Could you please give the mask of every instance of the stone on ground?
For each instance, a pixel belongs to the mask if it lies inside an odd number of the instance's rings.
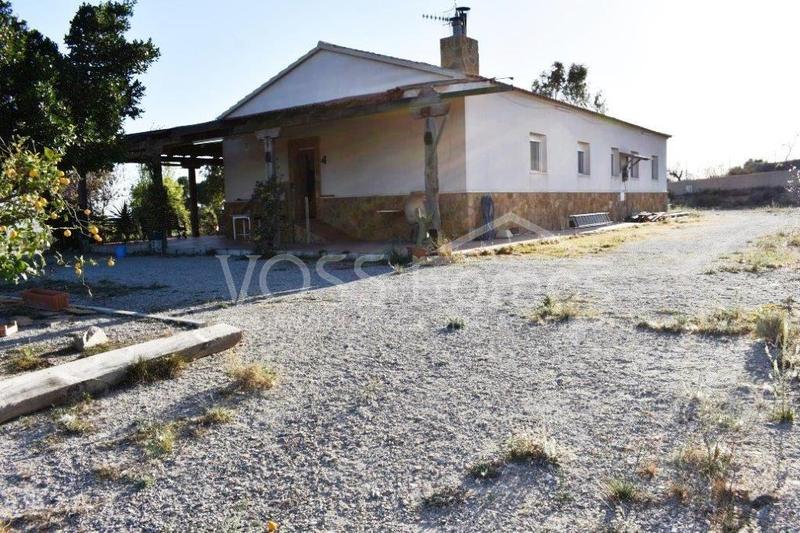
[[[84,351],[90,348],[108,343],[109,339],[103,330],[96,326],[91,326],[81,335],[76,337],[73,346],[80,351]]]

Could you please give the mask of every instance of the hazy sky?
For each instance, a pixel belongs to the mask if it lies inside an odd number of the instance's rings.
[[[585,63],[589,68],[592,87],[604,90],[611,115],[674,135],[668,144],[669,164],[702,175],[707,168],[737,164],[750,157],[782,161],[795,143],[793,156],[800,158],[800,106],[797,101],[800,73],[795,64],[800,1],[630,0],[470,0],[469,34],[480,41],[481,75],[514,77],[514,85],[525,87],[554,60]],[[422,14],[449,14],[454,2],[446,0],[365,1],[183,0],[139,0],[133,21],[132,36],[153,38],[163,54],[143,79],[147,89],[143,117],[128,124],[128,132],[211,120],[244,95],[323,40],[341,45],[439,64],[438,39],[450,33],[448,27],[422,18]],[[11,0],[15,11],[34,27],[60,42],[79,2],[70,0]]]

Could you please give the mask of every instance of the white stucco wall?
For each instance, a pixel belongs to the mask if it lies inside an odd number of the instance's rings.
[[[424,121],[413,118],[407,110],[394,112],[330,122],[304,127],[283,128],[276,142],[278,173],[282,180],[288,179],[289,170],[288,153],[288,140],[319,136],[321,157],[325,156],[327,163],[320,165],[321,195],[346,197],[401,195],[424,190]],[[263,145],[253,134],[225,139],[223,144],[226,184],[226,201],[249,200],[256,181],[263,179],[265,172]],[[452,101],[450,114],[439,145],[439,176],[441,193],[466,191],[464,109],[463,98]]]
[[[666,192],[666,137],[574,110],[515,91],[502,93],[467,97],[465,107],[466,181],[469,192],[617,192],[624,189],[630,192]],[[638,179],[631,178],[624,184],[620,177],[611,177],[611,159],[612,147],[625,151],[635,151],[646,157],[657,155],[659,159],[658,181],[651,179],[651,161],[640,161]],[[530,171],[530,153],[529,142],[531,133],[544,135],[546,139],[547,172],[539,173]],[[577,171],[577,146],[579,142],[590,143],[590,176],[579,175]]]
[[[256,182],[265,179],[266,173],[264,150],[264,143],[253,134],[225,138],[223,142],[223,149],[225,184],[225,200],[229,202],[250,200]]]
[[[381,92],[405,85],[429,81],[445,80],[449,78],[437,74],[326,50],[319,50],[293,69],[228,115],[234,117],[347,97]]]

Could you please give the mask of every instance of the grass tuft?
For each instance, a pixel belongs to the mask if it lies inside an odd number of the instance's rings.
[[[606,495],[609,501],[622,503],[639,501],[642,498],[641,493],[636,483],[630,479],[624,478],[613,478],[606,483]]]
[[[582,310],[578,302],[571,297],[561,299],[546,295],[543,300],[540,306],[536,308],[530,316],[530,320],[537,324],[541,324],[549,322],[563,322],[578,317],[591,315],[588,311]]]
[[[789,313],[784,309],[772,306],[768,306],[756,315],[754,332],[757,338],[763,339],[767,343],[773,346],[778,346],[789,340],[792,335]]]
[[[465,328],[465,322],[462,318],[454,317],[453,318],[449,318],[446,327],[446,331],[457,331],[461,330]]]
[[[188,364],[187,360],[183,357],[179,355],[170,355],[148,360],[140,359],[129,368],[127,374],[125,381],[130,384],[143,383],[151,383],[157,381],[169,379],[173,379],[181,375]]]
[[[423,497],[421,505],[427,508],[443,508],[462,503],[467,499],[468,493],[464,488],[448,486],[436,489],[431,493]]]
[[[751,334],[756,330],[758,318],[763,310],[749,311],[735,308],[719,309],[707,314],[690,317],[683,315],[678,315],[667,321],[656,321],[644,320],[637,323],[638,329],[662,333],[680,334],[685,333],[715,336],[741,336]]]
[[[174,421],[169,423],[151,423],[145,424],[138,428],[134,437],[135,441],[143,448],[147,455],[155,457],[165,455],[171,453],[174,449],[177,438],[177,425]]]
[[[32,371],[52,365],[30,346],[25,346],[18,349],[17,352],[10,356],[7,362],[7,370],[12,373]]]
[[[779,424],[793,424],[796,415],[795,411],[791,406],[781,403],[779,403],[772,411],[770,414],[770,420]]]
[[[758,239],[743,251],[734,253],[727,257],[724,263],[717,269],[723,272],[734,273],[752,273],[756,274],[795,265],[800,264],[800,251],[797,244],[800,240],[800,231],[793,231],[788,233],[782,232],[772,235],[765,236]]]
[[[505,464],[504,460],[498,459],[488,458],[486,459],[482,459],[470,466],[468,470],[470,476],[477,479],[491,479],[499,477]]]
[[[265,364],[259,363],[243,364],[239,362],[233,362],[227,371],[228,375],[234,380],[234,386],[239,389],[247,391],[267,390],[271,389],[276,385],[278,377],[277,372]]]
[[[718,443],[713,445],[707,446],[690,445],[681,449],[675,460],[677,466],[684,470],[700,474],[709,480],[723,479],[729,474],[733,459],[733,454]]]
[[[57,428],[69,434],[81,434],[90,432],[94,430],[94,425],[87,419],[87,415],[91,407],[91,398],[87,394],[84,399],[71,406],[57,409],[53,411],[52,418]]]
[[[203,415],[197,420],[197,423],[204,426],[229,423],[233,420],[234,414],[232,410],[224,407],[216,406],[207,409]]]
[[[561,462],[561,454],[558,444],[552,439],[543,435],[536,435],[529,433],[519,433],[511,436],[505,443],[504,458],[510,462],[533,462],[552,465],[553,466],[559,466]]]

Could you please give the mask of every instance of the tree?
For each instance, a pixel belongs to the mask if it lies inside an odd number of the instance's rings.
[[[588,68],[581,64],[571,64],[566,71],[563,62],[555,61],[549,70],[541,73],[539,78],[532,83],[531,90],[537,94],[596,111],[602,113],[606,113],[606,103],[601,91],[591,95],[588,86]]]
[[[673,179],[678,182],[682,181],[682,180],[684,176],[684,170],[676,169],[670,169],[672,170],[668,170],[668,175]]]
[[[9,2],[0,0],[0,100],[0,138],[8,140],[15,135],[23,135],[35,146],[48,146],[63,154],[63,164],[68,168],[75,168],[81,178],[80,205],[88,207],[86,179],[87,173],[108,170],[123,154],[122,136],[124,119],[138,117],[141,112],[139,104],[145,89],[138,79],[157,58],[160,53],[150,40],[126,40],[125,33],[129,30],[135,2],[131,0],[109,1],[96,5],[82,4],[71,22],[69,31],[65,38],[67,53],[61,54],[57,45],[13,16]]]
[[[60,93],[70,113],[70,118],[75,127],[75,141],[69,146],[65,155],[65,163],[75,167],[83,179],[79,194],[81,206],[87,206],[85,174],[91,171],[108,170],[112,164],[122,159],[124,147],[121,142],[124,119],[137,117],[142,113],[139,103],[144,93],[144,86],[137,78],[158,58],[159,52],[150,39],[127,41],[125,34],[130,28],[130,19],[133,14],[134,0],[107,1],[98,5],[82,4],[72,20],[65,41],[68,48],[60,81]]]
[[[211,166],[206,169],[205,180],[197,184],[198,196],[198,200],[202,207],[200,211],[200,220],[201,232],[205,234],[215,234],[218,232],[219,222],[224,209],[224,171],[222,166]]]
[[[66,237],[71,236],[73,231],[83,233],[98,242],[103,241],[95,225],[81,226],[63,194],[71,179],[58,167],[62,154],[45,147],[41,153],[28,149],[29,143],[28,139],[17,139],[12,144],[4,146],[0,152],[0,240],[0,279],[7,282],[16,282],[27,277],[40,274],[46,263],[44,254],[52,245],[54,238],[52,225]],[[76,258],[73,265],[77,275],[83,277],[84,258]]]
[[[160,220],[167,219],[169,230],[181,228],[188,230],[190,226],[190,216],[184,202],[184,190],[182,185],[173,177],[167,174],[162,177],[163,187],[158,187],[154,181],[148,167],[141,165],[139,181],[131,188],[131,207],[134,218],[147,236],[162,230]]]
[[[57,44],[37,31],[29,29],[27,24],[14,16],[9,2],[0,0],[0,88],[0,139],[10,142],[15,135],[36,142],[40,146],[48,146],[56,150],[63,150],[74,137],[74,127],[70,120],[68,110],[58,91],[58,81],[62,64]]]

